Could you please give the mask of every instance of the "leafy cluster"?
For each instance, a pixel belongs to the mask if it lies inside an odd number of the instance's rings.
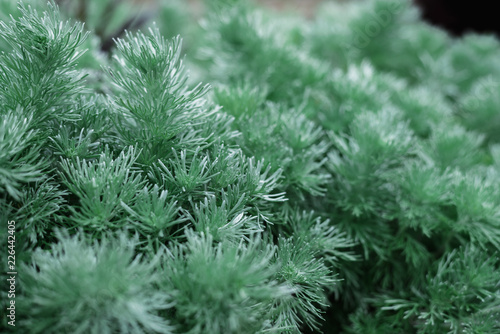
[[[498,333],[500,329],[500,259],[500,156],[499,117],[500,43],[492,36],[469,35],[457,40],[422,22],[409,1],[325,2],[313,20],[265,11],[244,0],[205,1],[206,13],[199,25],[189,24],[192,17],[182,2],[174,1],[133,17],[127,9],[135,6],[117,1],[61,2],[61,8],[32,1],[19,4],[17,11],[11,1],[0,0],[0,213],[3,223],[15,219],[18,278],[16,329],[2,317],[1,329],[38,333],[419,333]],[[146,24],[155,12],[157,23],[144,33],[133,29]],[[7,249],[7,227],[2,223],[0,247]],[[8,289],[1,288],[1,309],[6,310]],[[170,37],[180,32],[187,38],[184,50],[180,37]],[[89,33],[78,20],[88,22]]]

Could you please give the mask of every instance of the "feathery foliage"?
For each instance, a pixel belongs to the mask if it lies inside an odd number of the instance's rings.
[[[483,333],[499,333],[500,167],[498,92],[500,77],[500,45],[496,37],[473,34],[457,39],[420,21],[418,10],[405,0],[374,0],[324,3],[312,20],[272,13],[243,0],[207,0],[200,26],[192,24],[193,16],[181,1],[165,2],[149,11],[121,1],[103,1],[46,3],[27,1],[16,6],[11,0],[0,0],[0,248],[9,250],[7,221],[16,220],[16,328],[2,315],[1,330],[31,333]],[[0,308],[5,311],[9,302],[6,270],[1,271]],[[6,256],[0,262],[7,268]]]

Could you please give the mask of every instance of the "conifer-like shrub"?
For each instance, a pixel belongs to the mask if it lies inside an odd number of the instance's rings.
[[[469,35],[458,40],[422,22],[410,1],[392,0],[325,2],[313,19],[268,11],[244,0],[206,0],[204,16],[197,21],[182,1],[164,3],[132,25],[126,3],[89,1],[85,8],[66,1],[54,2],[0,0],[0,168],[1,333],[189,333],[193,334],[288,333],[416,333],[421,334],[500,333],[500,42],[493,36]]]

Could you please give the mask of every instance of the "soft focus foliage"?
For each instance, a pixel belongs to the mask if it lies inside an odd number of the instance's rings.
[[[162,1],[150,8],[119,1],[58,1],[59,5],[32,0],[16,5],[11,0],[0,0],[0,248],[7,249],[7,220],[16,220],[17,321],[13,329],[2,316],[1,330],[34,333],[388,333],[498,333],[500,313],[500,183],[500,42],[493,36],[471,35],[457,40],[422,22],[410,1],[381,0],[325,2],[313,19],[267,11],[243,0],[207,0],[199,24],[183,1]],[[0,272],[3,311],[8,303],[5,270]]]

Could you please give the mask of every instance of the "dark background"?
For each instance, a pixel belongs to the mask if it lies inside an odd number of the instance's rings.
[[[458,36],[470,31],[489,33],[495,33],[500,36],[500,2],[492,0],[458,1],[454,0],[415,0],[422,9],[424,18],[430,22],[446,29],[453,34]]]

